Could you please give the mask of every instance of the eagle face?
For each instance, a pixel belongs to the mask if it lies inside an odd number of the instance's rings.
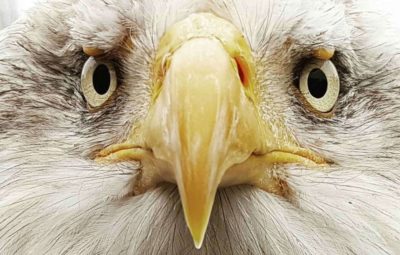
[[[366,1],[253,0],[179,1],[56,0],[41,3],[26,17],[0,33],[0,254],[365,254],[394,254],[400,251],[400,88],[399,29],[392,24],[385,6]]]

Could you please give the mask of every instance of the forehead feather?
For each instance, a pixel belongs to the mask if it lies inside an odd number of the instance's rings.
[[[328,0],[315,2],[310,0],[296,1],[266,1],[262,0],[242,1],[235,0],[229,1],[220,0],[216,1],[180,1],[176,0],[166,1],[153,1],[147,0],[140,2],[125,0],[120,1],[112,0],[81,0],[74,5],[75,14],[71,21],[71,36],[81,45],[100,48],[106,50],[117,45],[131,32],[137,29],[150,31],[159,39],[168,27],[192,13],[202,11],[210,11],[232,22],[243,31],[253,48],[257,49],[263,46],[273,36],[283,38],[289,36],[306,44],[321,44],[328,41],[332,44],[344,43],[349,36],[349,29],[345,21],[345,6],[341,4],[336,4]]]

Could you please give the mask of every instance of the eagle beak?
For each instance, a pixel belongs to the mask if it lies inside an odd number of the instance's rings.
[[[134,160],[142,160],[143,168],[137,187],[138,194],[160,182],[167,181],[176,183],[180,194],[186,222],[197,248],[202,246],[218,187],[242,184],[251,184],[273,193],[282,194],[281,190],[284,185],[269,178],[267,169],[276,164],[285,163],[296,163],[308,165],[323,163],[323,159],[298,146],[285,129],[283,124],[277,121],[263,122],[258,107],[255,80],[255,68],[250,48],[241,33],[231,24],[210,14],[195,14],[171,27],[161,40],[154,67],[154,81],[153,102],[146,118],[138,129],[134,129],[126,144],[111,146],[100,153],[100,158],[113,161]]]
[[[146,145],[151,147],[156,158],[161,159],[171,164],[174,170],[173,174],[178,186],[187,223],[192,234],[196,247],[201,246],[209,220],[216,192],[226,171],[232,166],[243,162],[262,147],[262,130],[260,118],[254,104],[246,95],[236,62],[228,53],[217,39],[210,38],[197,38],[184,43],[170,58],[162,86],[143,128]]]

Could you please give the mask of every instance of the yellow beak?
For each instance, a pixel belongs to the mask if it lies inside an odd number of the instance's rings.
[[[259,113],[255,88],[255,70],[250,48],[240,33],[233,25],[210,14],[197,14],[188,18],[172,28],[162,39],[155,66],[154,91],[154,100],[147,117],[139,128],[135,130],[125,144],[112,146],[100,153],[100,157],[113,161],[128,160],[141,160],[144,167],[141,179],[138,184],[142,190],[163,181],[176,182],[180,193],[185,218],[196,247],[200,248],[203,242],[218,187],[241,184],[252,184],[271,192],[280,193],[274,189],[282,184],[275,185],[268,176],[266,168],[278,163],[299,163],[311,165],[317,163],[323,163],[323,159],[297,146],[294,140],[285,135],[284,128],[280,123],[268,123],[263,121]]]
[[[245,94],[235,62],[217,39],[200,38],[191,40],[182,45],[172,56],[161,90],[144,126],[144,134],[146,145],[153,149],[154,156],[171,164],[174,170],[173,174],[179,189],[187,223],[195,241],[196,247],[200,247],[205,233],[217,189],[225,173],[231,166],[245,161],[254,152],[262,148],[262,130],[257,110],[254,105]]]

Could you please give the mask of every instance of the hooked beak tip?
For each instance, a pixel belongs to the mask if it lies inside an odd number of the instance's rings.
[[[197,238],[193,236],[193,240],[194,242],[195,248],[199,250],[200,249],[201,249],[203,243],[204,237],[199,237]]]
[[[189,190],[181,190],[181,199],[186,222],[193,239],[195,247],[199,250],[201,248],[203,243],[210,218],[214,202],[216,191],[216,186],[212,193],[205,192],[198,189],[196,190],[189,188]],[[198,183],[194,183],[191,185],[194,189],[198,188]],[[178,183],[178,187],[180,186]]]

